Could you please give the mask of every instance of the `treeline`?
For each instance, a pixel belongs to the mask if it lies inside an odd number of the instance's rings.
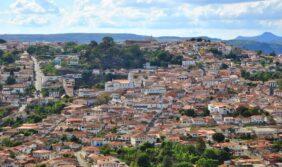
[[[155,146],[151,144],[147,143],[141,145],[137,147],[124,147],[120,149],[116,150],[112,150],[108,148],[102,148],[101,151],[104,154],[111,154],[116,156],[123,161],[132,167],[156,167],[154,166],[163,167],[191,167],[195,165],[201,167],[205,167],[207,166],[212,167],[216,167],[221,164],[225,161],[231,159],[231,154],[229,149],[223,149],[223,150],[211,148],[206,148],[204,142],[199,140],[195,145],[186,145],[178,143],[168,142],[166,141],[162,142],[160,146]]]
[[[260,71],[256,72],[251,74],[251,73],[245,70],[242,70],[241,72],[241,76],[245,79],[253,81],[263,81],[263,82],[273,79],[282,79],[282,72],[280,71],[266,71],[268,72]]]

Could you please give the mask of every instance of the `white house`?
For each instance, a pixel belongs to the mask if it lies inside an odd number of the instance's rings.
[[[208,106],[208,110],[209,110],[211,114],[216,113],[218,113],[222,115],[225,115],[231,112],[231,107],[227,104],[219,102],[212,102],[214,103],[210,103]]]
[[[187,68],[185,67],[195,66],[196,65],[196,61],[194,60],[183,60],[182,63],[182,67]]]
[[[102,146],[108,143],[107,141],[106,141],[102,138],[95,138],[91,139],[91,146]]]
[[[135,84],[134,83],[127,80],[112,80],[114,81],[109,81],[105,83],[105,91],[115,91],[121,89],[127,89],[134,88],[135,86]]]
[[[264,116],[258,115],[255,115],[251,116],[251,123],[260,124],[266,122],[264,120]]]
[[[235,121],[234,117],[224,117],[224,123],[227,124],[234,124],[235,122]]]
[[[142,143],[149,142],[147,143],[152,143],[152,144],[156,142],[156,139],[152,137],[147,136],[140,134],[136,134],[138,135],[133,135],[130,139],[130,141],[131,145],[136,146]]]
[[[33,156],[34,158],[43,159],[47,160],[48,159],[51,157],[51,151],[47,150],[35,150],[37,151],[33,151]]]
[[[164,94],[166,92],[166,88],[161,86],[153,86],[151,87],[142,89],[141,92],[145,94],[145,95],[154,94]]]
[[[78,91],[78,96],[81,97],[94,97],[96,95],[96,91],[94,89],[80,88]]]

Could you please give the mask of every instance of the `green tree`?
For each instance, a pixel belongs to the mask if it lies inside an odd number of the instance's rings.
[[[220,69],[226,69],[230,67],[227,65],[228,64],[222,63],[220,67]]]
[[[0,39],[0,44],[6,43],[6,40],[2,39]]]
[[[114,45],[114,39],[111,37],[104,37],[102,40],[102,46],[105,47],[109,47]]]
[[[183,115],[190,116],[191,117],[195,117],[196,116],[195,111],[194,109],[186,109],[188,110],[181,109],[179,112]]]
[[[203,117],[208,116],[210,115],[210,110],[209,112],[208,107],[204,107],[203,109],[203,113],[202,116],[205,116]]]
[[[150,163],[150,159],[148,155],[144,153],[142,153],[138,155],[137,160],[137,166],[140,167],[150,167],[151,166]]]
[[[5,82],[7,85],[11,85],[16,83],[16,79],[12,76],[9,76]]]
[[[269,54],[269,55],[275,57],[276,55],[276,53],[274,51]]]
[[[97,105],[107,104],[110,100],[110,98],[109,94],[105,93],[102,93],[104,94],[99,94],[101,95],[97,96],[95,103]]]
[[[12,52],[4,51],[6,52],[2,52],[0,55],[0,63],[5,64],[9,64],[14,63],[17,57],[15,56],[17,55],[10,53]]]
[[[219,164],[217,160],[202,158],[200,159],[196,162],[196,166],[199,167],[217,167]]]
[[[216,133],[212,135],[213,140],[217,142],[223,142],[225,138],[225,136],[221,133]]]
[[[42,72],[46,75],[51,75],[49,76],[58,75],[58,70],[56,69],[54,64],[50,62],[51,63],[44,64],[42,67]]]
[[[204,139],[199,138],[197,141],[196,146],[195,146],[197,151],[200,153],[201,153],[206,149],[206,145],[204,141],[202,140]]]
[[[278,87],[281,91],[282,89],[282,79],[280,79],[277,81]]]
[[[91,41],[89,44],[90,49],[91,48],[94,48],[98,46],[98,43],[95,41]]]
[[[272,147],[275,152],[279,152],[282,151],[282,141],[281,140],[279,141],[274,142]]]
[[[14,141],[8,138],[3,138],[5,139],[2,139],[0,143],[1,143],[2,146],[9,147],[13,147],[17,146],[21,144],[21,142]]]
[[[262,53],[261,49],[260,51],[259,49],[257,52],[258,55],[261,55]]]
[[[166,155],[166,156],[163,157],[162,166],[165,167],[171,167],[173,164],[173,160],[171,156]]]
[[[176,164],[172,167],[193,167],[193,164],[189,162],[181,162]]]

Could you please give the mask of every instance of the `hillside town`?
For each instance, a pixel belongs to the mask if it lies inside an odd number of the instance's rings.
[[[239,49],[223,42],[200,38],[195,38],[174,42],[160,42],[152,38],[144,41],[130,40],[123,42],[115,42],[111,37],[105,37],[100,44],[94,41],[85,45],[73,42],[60,43],[54,42],[20,42],[8,41],[0,44],[0,166],[7,167],[45,167],[70,167],[81,166],[90,167],[184,167],[197,166],[201,167],[228,166],[261,166],[278,167],[282,165],[282,55]]]

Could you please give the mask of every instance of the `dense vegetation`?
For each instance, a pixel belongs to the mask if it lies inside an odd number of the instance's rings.
[[[37,57],[42,59],[51,58],[56,54],[60,54],[61,52],[62,51],[58,48],[57,48],[50,46],[46,46],[32,45],[34,46],[30,46],[27,50],[28,53],[32,55],[37,55]]]
[[[219,142],[223,142],[225,140],[225,136],[221,133],[215,133],[215,135],[214,133],[212,137],[214,141]]]
[[[46,75],[49,76],[53,76],[58,75],[58,70],[56,69],[54,64],[50,62],[51,63],[43,64],[41,68],[42,68],[42,72]]]
[[[24,119],[20,117],[14,118],[7,118],[3,120],[2,126],[8,126],[17,127],[23,124],[24,123],[35,123],[40,122],[49,115],[54,114],[59,114],[65,106],[65,103],[62,101],[58,101],[54,102],[52,101],[46,104],[31,104],[27,106],[27,109],[28,117]]]
[[[228,149],[224,150],[214,149],[209,149],[205,148],[205,145],[203,141],[199,140],[196,145],[185,145],[178,143],[174,143],[165,141],[159,146],[155,146],[151,144],[146,143],[135,148],[124,147],[120,149],[116,150],[112,150],[108,148],[102,148],[101,152],[104,154],[112,154],[116,156],[125,162],[132,167],[191,167],[195,164],[200,167],[204,167],[208,166],[211,167],[215,167],[227,160],[231,159],[231,155]]]
[[[22,143],[19,141],[15,141],[8,138],[3,138],[0,142],[0,146],[9,147],[14,147],[19,145]]]
[[[212,48],[208,50],[212,53],[213,53],[214,56],[220,59],[231,59],[232,61],[239,62],[241,59],[246,57],[245,55],[241,55],[239,51],[240,50],[232,50],[229,54],[225,54],[221,51],[216,48]]]
[[[0,50],[0,65],[7,64],[11,64],[15,62],[18,57],[17,54],[17,52],[12,52]]]
[[[278,85],[278,87],[281,91],[282,89],[282,79],[279,79],[277,83]]]
[[[202,112],[197,112],[193,109],[183,109],[179,110],[179,112],[181,115],[185,115],[191,117],[199,117],[197,116],[202,117],[209,116],[210,114],[210,113],[207,107],[204,107],[202,110]]]
[[[181,64],[182,58],[181,56],[174,56],[164,51],[156,50],[158,51],[141,51],[138,46],[131,46],[127,47],[116,44],[111,37],[105,37],[102,42],[98,44],[93,40],[86,48],[85,54],[82,54],[82,61],[90,67],[93,68],[105,69],[118,68],[124,68],[128,69],[133,68],[141,68],[145,62],[150,62],[152,65],[166,67],[169,63],[176,64]]]
[[[14,76],[13,75],[9,75],[11,76],[8,76],[7,80],[4,82],[8,85],[11,85],[16,83],[16,80]]]
[[[0,118],[2,118],[10,114],[11,113],[13,108],[9,107],[1,107],[0,110]]]
[[[181,56],[176,56],[172,55],[165,51],[159,50],[155,50],[157,51],[148,52],[146,56],[146,60],[151,63],[151,65],[157,66],[160,67],[167,67],[169,63],[170,64],[176,64],[181,65],[183,57]]]
[[[0,39],[0,44],[6,43],[7,42],[3,39]]]
[[[169,64],[181,64],[183,56],[172,55],[165,51],[158,50],[154,51],[143,51],[137,46],[125,46],[118,44],[114,42],[113,38],[109,37],[104,37],[101,43],[99,43],[92,41],[88,44],[84,44],[80,45],[76,43],[72,42],[68,42],[64,45],[62,50],[51,46],[31,46],[27,49],[29,53],[35,55],[39,58],[43,59],[47,59],[54,58],[55,54],[80,54],[80,64],[84,70],[94,69],[118,69],[123,68],[128,69],[137,68],[141,68],[145,62],[150,62],[152,65],[165,67]]]
[[[92,71],[88,70],[84,70],[82,74],[82,78],[81,79],[77,79],[75,85],[76,88],[80,87],[89,88],[94,86],[95,88],[100,89],[104,89],[104,86],[105,82],[110,81],[113,79],[126,79],[127,77],[127,75],[110,74],[112,73],[106,74],[102,73],[98,75],[93,74]]]
[[[267,113],[262,110],[258,108],[248,108],[244,106],[240,106],[240,108],[239,106],[233,114],[234,116],[238,116],[249,117],[255,115],[260,115],[265,114]]]
[[[241,71],[241,76],[246,79],[248,80],[255,81],[262,81],[264,82],[269,80],[274,79],[282,78],[282,72],[278,71],[272,72],[273,71],[265,72],[256,72],[252,74],[251,73],[244,70]]]

